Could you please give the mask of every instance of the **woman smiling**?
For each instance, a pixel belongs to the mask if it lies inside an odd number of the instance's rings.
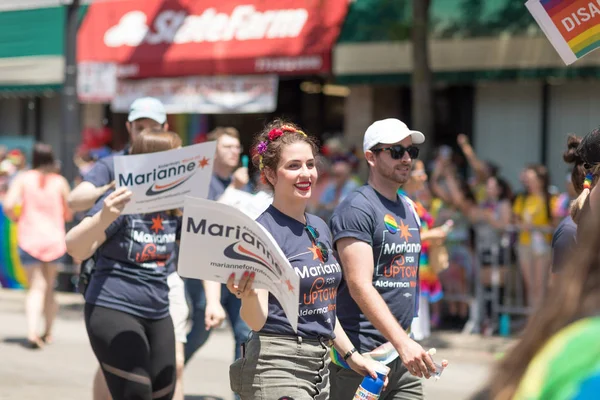
[[[245,272],[237,284],[233,273],[227,285],[228,289],[242,301],[241,316],[255,332],[245,345],[245,355],[230,367],[231,388],[244,400],[260,398],[277,399],[284,395],[296,398],[329,399],[329,353],[332,345],[342,354],[352,369],[364,375],[376,376],[373,366],[357,352],[337,321],[336,312],[337,289],[342,278],[341,269],[332,248],[331,233],[323,220],[304,211],[318,177],[315,160],[318,150],[315,142],[295,125],[276,120],[255,137],[255,155],[253,161],[261,172],[261,180],[273,190],[273,203],[257,220],[273,237],[300,278],[298,331],[294,332],[283,311],[281,304],[266,290],[253,288],[254,273]]]

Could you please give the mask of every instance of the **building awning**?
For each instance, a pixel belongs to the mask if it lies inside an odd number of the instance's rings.
[[[430,64],[436,80],[450,82],[462,82],[474,80],[585,76],[600,76],[600,52],[593,53],[580,60],[573,66],[567,67],[539,28],[521,1],[506,0],[458,1],[432,0],[430,8]],[[360,0],[352,3],[338,41],[334,49],[333,72],[340,83],[409,83],[413,67],[412,56],[412,44],[410,40],[412,15],[411,0]]]
[[[64,5],[68,0],[7,0],[0,4],[0,76],[0,97],[27,97],[59,91],[64,80],[64,57],[66,10]],[[79,10],[80,19],[85,13],[87,6],[83,5]],[[83,4],[92,0],[83,0]]]
[[[63,52],[64,46],[64,35],[65,11],[62,7],[20,10],[0,12],[0,71],[0,85],[4,86],[39,85],[57,84],[63,82],[64,66]]]
[[[278,74],[304,74],[327,73],[331,72],[331,51],[347,12],[348,0],[252,0],[242,3],[236,0],[177,1],[165,0],[122,0],[92,3],[79,31],[78,42],[78,62],[117,63],[119,78],[140,78],[208,75]]]

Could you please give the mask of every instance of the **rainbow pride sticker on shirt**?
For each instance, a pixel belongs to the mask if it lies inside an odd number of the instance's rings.
[[[387,229],[390,233],[394,234],[398,232],[398,225],[395,219],[392,215],[388,214],[387,213],[384,217],[384,223]]]

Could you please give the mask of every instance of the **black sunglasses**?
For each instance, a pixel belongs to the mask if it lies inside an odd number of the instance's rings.
[[[325,244],[319,241],[318,242],[319,234],[317,229],[309,225],[305,225],[305,229],[310,237],[312,243],[316,246],[318,251],[318,255],[322,263],[328,261],[328,255],[329,251]]]
[[[397,160],[402,158],[407,151],[412,160],[418,158],[419,152],[419,148],[415,146],[411,146],[405,147],[399,144],[388,147],[373,149],[370,150],[373,152],[377,152],[389,150],[392,158]]]

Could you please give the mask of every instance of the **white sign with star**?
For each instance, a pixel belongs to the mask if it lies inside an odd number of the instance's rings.
[[[133,194],[131,201],[127,204],[122,214],[148,213],[179,208],[183,207],[184,199],[186,195],[202,198],[207,198],[213,169],[213,160],[216,149],[216,141],[211,141],[162,152],[119,156],[114,156],[114,162],[116,186],[129,188]]]
[[[226,283],[231,274],[235,274],[236,285],[245,272],[255,273],[254,288],[266,289],[279,301],[293,329],[297,332],[300,279],[269,232],[245,213],[231,206],[213,201],[186,196],[184,206],[178,266],[178,273],[183,277]]]

